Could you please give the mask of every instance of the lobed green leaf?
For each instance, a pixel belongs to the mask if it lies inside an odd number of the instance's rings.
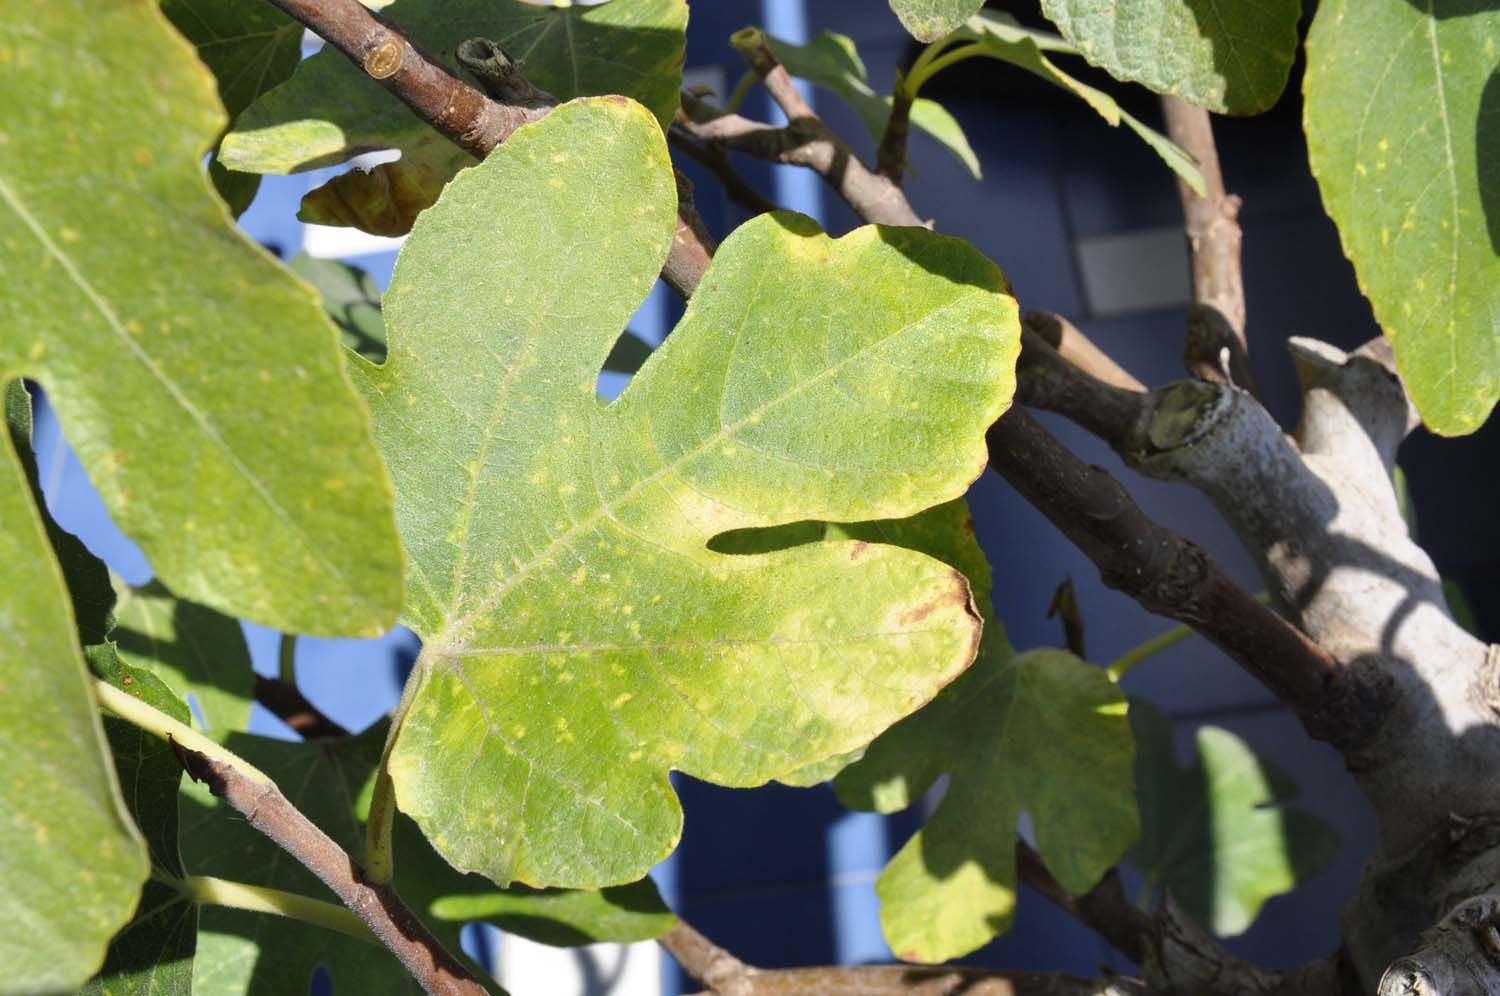
[[[1242,933],[1253,923],[1265,900],[1293,889],[1326,866],[1338,852],[1338,835],[1326,823],[1299,807],[1289,805],[1299,793],[1292,777],[1226,730],[1206,725],[1197,732],[1197,756],[1188,768],[1178,767],[1169,720],[1148,704],[1134,699],[1129,710],[1137,744],[1136,779],[1141,820],[1141,837],[1126,859],[1156,888],[1165,889],[1192,919],[1223,937]]]
[[[909,514],[962,493],[986,462],[983,431],[1010,403],[1018,334],[1015,305],[998,270],[966,244],[919,229],[865,228],[833,241],[802,217],[777,213],[753,220],[725,241],[678,327],[612,406],[595,400],[597,371],[664,262],[675,227],[675,186],[661,130],[640,105],[608,98],[572,102],[514,135],[484,163],[460,176],[412,231],[386,298],[391,356],[384,367],[359,367],[382,447],[397,482],[399,523],[410,554],[412,594],[405,619],[425,640],[390,764],[399,802],[451,862],[503,882],[594,887],[638,879],[676,844],[682,815],[666,775],[673,768],[726,785],[754,785],[859,746],[928,699],[972,660],[979,628],[964,579],[949,567],[911,551],[844,540],[751,557],[719,554],[706,546],[717,533],[811,518],[858,520]]]

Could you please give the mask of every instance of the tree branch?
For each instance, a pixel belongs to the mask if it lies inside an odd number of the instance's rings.
[[[1134,979],[1090,980],[1050,973],[1011,972],[958,966],[934,967],[891,965],[764,970],[746,965],[680,919],[671,931],[657,940],[687,973],[718,996],[1147,996],[1147,991]]]
[[[693,138],[680,124],[674,123],[667,134],[669,144],[709,170],[721,183],[729,199],[753,216],[776,210],[777,206],[751,185],[735,168],[721,145],[711,142],[701,142]]]
[[[529,85],[511,63],[497,91],[517,97],[517,102],[501,102],[486,96],[417,48],[396,26],[365,7],[356,0],[268,0],[328,42],[445,136],[481,160],[520,126],[543,117],[557,103],[551,96]],[[691,295],[715,248],[689,198],[680,198],[677,228],[662,278],[685,296]],[[689,188],[679,174],[679,192]],[[482,57],[485,53],[475,50],[469,54]],[[494,43],[482,43],[499,52]]]
[[[1344,668],[1334,658],[1236,584],[1202,548],[1148,518],[1120,484],[1100,468],[1087,465],[1060,444],[1022,408],[1012,408],[988,433],[990,464],[1098,565],[1104,583],[1133,597],[1150,611],[1192,626],[1259,679],[1300,716],[1310,733],[1321,739],[1344,742],[1352,732],[1365,733],[1364,711],[1349,697]]]
[[[1234,384],[1258,396],[1248,362],[1246,333],[1246,308],[1241,265],[1242,232],[1237,219],[1242,200],[1226,191],[1208,111],[1166,94],[1160,99],[1170,137],[1197,160],[1206,191],[1201,197],[1181,178],[1177,179],[1191,253],[1195,305],[1190,316],[1184,360],[1191,375],[1205,381]]]
[[[765,160],[807,167],[820,175],[833,191],[865,220],[877,224],[921,226],[924,222],[914,213],[901,190],[884,177],[870,170],[846,144],[809,111],[807,116],[792,119],[786,127],[778,127],[751,120],[716,107],[686,92],[677,123],[699,141],[718,143],[726,148]]]
[[[349,731],[326,716],[302,694],[298,688],[279,680],[256,675],[254,689],[255,699],[305,739],[349,736]]]
[[[212,793],[243,815],[251,826],[261,832],[316,875],[358,916],[419,982],[427,993],[437,996],[482,996],[488,991],[441,943],[403,903],[390,885],[376,887],[364,882],[361,870],[348,854],[286,799],[273,783],[255,782],[241,773],[232,765],[172,741],[178,757],[189,776],[208,785]]]

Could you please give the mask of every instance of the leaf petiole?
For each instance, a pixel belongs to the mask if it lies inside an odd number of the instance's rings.
[[[129,723],[156,737],[200,753],[232,767],[252,781],[272,785],[272,779],[244,760],[197,731],[123,691],[104,681],[95,678],[94,691],[98,703]]]
[[[281,633],[278,656],[278,679],[285,684],[296,687],[296,657],[297,635],[290,633]]]
[[[281,916],[333,930],[379,946],[380,941],[363,921],[351,911],[340,905],[285,891],[207,876],[191,876],[179,879],[157,872],[154,877],[199,905],[212,905]]]

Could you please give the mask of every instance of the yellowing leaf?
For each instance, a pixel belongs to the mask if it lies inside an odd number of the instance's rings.
[[[1500,13],[1492,9],[1440,17],[1427,8],[1401,0],[1332,0],[1320,5],[1308,38],[1305,117],[1310,163],[1355,272],[1393,349],[1406,386],[1429,428],[1448,436],[1472,432],[1485,421],[1500,394],[1500,191],[1494,75],[1500,64]]]
[[[384,302],[390,331],[388,363],[358,368],[398,490],[398,518],[411,560],[407,620],[425,641],[389,764],[399,802],[451,862],[503,882],[591,887],[637,879],[676,844],[682,814],[666,778],[671,768],[726,785],[754,785],[859,745],[930,698],[972,660],[979,627],[964,578],[945,565],[913,551],[847,540],[745,557],[710,550],[715,534],[806,519],[857,520],[907,515],[961,494],[985,464],[984,430],[1010,403],[1018,333],[1015,304],[999,271],[967,244],[920,229],[865,228],[833,241],[802,217],[777,212],[754,220],[726,239],[677,328],[612,406],[597,402],[594,383],[611,346],[654,282],[674,235],[675,186],[661,130],[640,105],[609,98],[576,101],[516,133],[482,164],[462,173],[414,227]]]
[[[283,629],[329,635],[374,635],[391,625],[401,602],[400,551],[392,520],[390,486],[370,437],[368,415],[348,384],[335,332],[309,291],[235,231],[202,173],[202,155],[225,122],[211,78],[149,0],[97,3],[0,0],[0,49],[5,52],[6,97],[0,104],[0,196],[0,273],[8,290],[0,299],[0,376],[24,375],[42,382],[75,450],[120,528],[143,547],[158,575],[182,596]]]

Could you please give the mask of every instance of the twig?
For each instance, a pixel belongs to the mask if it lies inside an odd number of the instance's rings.
[[[720,181],[728,198],[753,216],[776,210],[777,206],[751,185],[734,167],[721,145],[711,142],[701,142],[695,139],[680,125],[674,124],[667,133],[669,144],[706,168]]]
[[[658,941],[689,975],[707,987],[716,996],[961,996],[1146,996],[1146,990],[1134,980],[1090,980],[1052,973],[1010,972],[959,966],[933,968],[899,965],[762,970],[746,965],[680,919],[671,931]]]
[[[1049,312],[1029,311],[1023,317],[1023,324],[1026,329],[1048,343],[1061,357],[1099,381],[1127,391],[1143,392],[1147,389],[1142,382],[1120,366],[1067,319]]]
[[[1064,644],[1069,651],[1081,659],[1087,659],[1085,624],[1071,577],[1065,579],[1057,587],[1047,609],[1046,618],[1060,617],[1064,634]]]
[[[552,105],[541,99],[551,97],[532,87],[521,103],[498,102],[471,86],[413,45],[396,27],[355,0],[268,0],[331,44],[422,118],[465,150],[482,159],[519,127],[546,115]],[[691,293],[712,255],[713,243],[690,200],[679,201],[679,221],[667,262],[663,268],[663,279],[685,296]],[[518,89],[523,81],[518,72],[510,73],[510,87]]]
[[[273,783],[253,782],[232,765],[174,742],[179,761],[191,777],[208,785],[212,793],[247,818],[247,822],[308,868],[369,926],[379,939],[402,963],[427,992],[436,996],[483,996],[487,991],[405,905],[391,886],[371,886],[364,881],[361,869],[348,854],[286,799]]]
[[[789,122],[816,119],[816,115],[770,47],[766,34],[760,28],[750,27],[736,32],[731,36],[730,43],[760,78],[773,99],[786,115]]]
[[[299,689],[282,681],[257,675],[255,680],[254,693],[256,700],[305,739],[349,736],[349,731],[325,715],[302,694]]]
[[[889,117],[877,148],[876,159],[876,170],[898,186],[903,182],[906,164],[910,125],[910,116],[916,93],[907,86],[907,81],[898,68]]]
[[[1201,197],[1179,178],[1178,182],[1191,254],[1195,306],[1190,317],[1184,359],[1190,372],[1199,379],[1236,385],[1258,396],[1248,362],[1245,298],[1241,265],[1242,232],[1237,219],[1242,200],[1226,191],[1208,111],[1166,94],[1161,102],[1170,137],[1197,160],[1206,192]]]
[[[695,138],[768,161],[804,166],[819,174],[831,188],[865,220],[877,224],[919,226],[923,224],[898,187],[866,166],[859,157],[815,116],[793,119],[786,127],[776,127],[729,113],[687,93],[677,122]]]

